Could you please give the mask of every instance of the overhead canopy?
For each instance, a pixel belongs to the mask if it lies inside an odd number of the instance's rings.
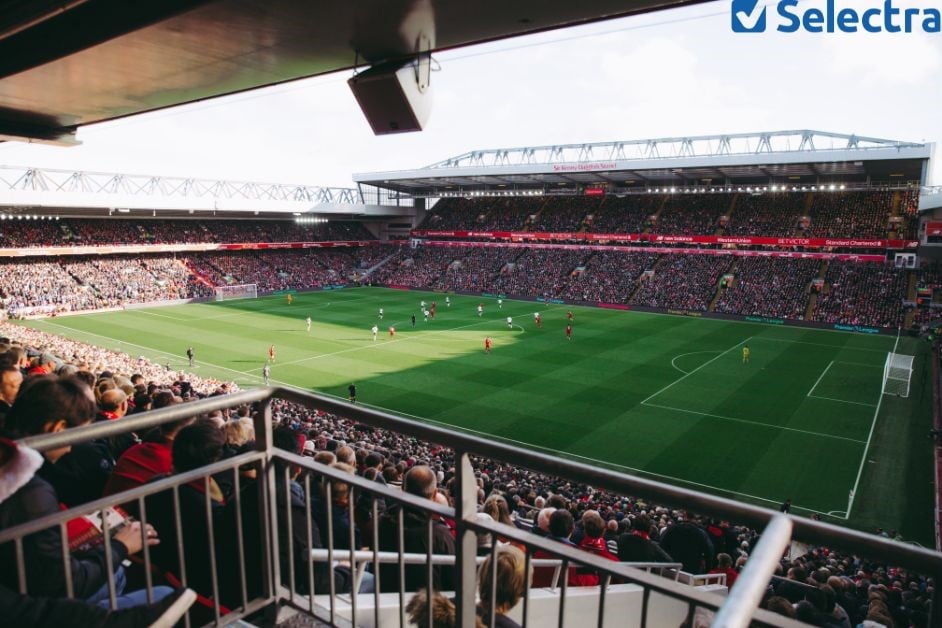
[[[354,174],[354,180],[360,184],[413,195],[434,197],[506,190],[541,193],[559,188],[572,190],[595,186],[626,190],[665,186],[701,186],[838,183],[854,185],[880,183],[892,184],[923,183],[933,145],[808,130],[796,130],[705,136],[667,138],[580,144],[476,150],[415,170]]]
[[[0,0],[0,138],[70,143],[78,126],[350,68],[360,64],[408,57],[429,46],[436,51],[538,31],[695,3],[701,0],[518,0],[510,3],[498,0],[29,0]]]

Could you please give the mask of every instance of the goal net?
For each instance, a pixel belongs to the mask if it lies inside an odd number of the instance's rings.
[[[219,286],[215,288],[215,301],[221,301],[248,298],[257,298],[257,284],[242,284],[240,285],[233,285]]]
[[[885,363],[883,381],[883,393],[894,395],[901,397],[908,397],[914,357],[915,356],[889,352]]]

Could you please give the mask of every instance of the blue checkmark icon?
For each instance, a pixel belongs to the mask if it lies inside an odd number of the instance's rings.
[[[760,5],[759,0],[733,0],[731,7],[731,24],[733,32],[742,33],[751,33],[764,32],[766,28],[766,7]]]

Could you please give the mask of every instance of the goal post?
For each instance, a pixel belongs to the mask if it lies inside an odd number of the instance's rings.
[[[908,397],[913,367],[914,356],[892,352],[889,352],[884,366],[883,383],[883,394],[895,395],[901,397]]]
[[[221,301],[249,298],[257,298],[258,294],[257,288],[257,284],[241,284],[239,285],[233,285],[217,286],[215,289],[215,301]]]

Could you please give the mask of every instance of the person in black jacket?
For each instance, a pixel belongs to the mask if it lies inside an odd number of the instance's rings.
[[[23,387],[9,414],[9,426],[17,436],[24,436],[60,431],[89,423],[95,412],[94,398],[89,387],[79,379],[45,376],[32,379]],[[59,527],[53,527],[25,537],[23,543],[28,594],[62,598],[67,595]],[[33,475],[34,467],[11,495],[0,494],[0,529],[7,529],[59,511],[59,500],[54,487],[38,475]],[[124,595],[124,572],[121,564],[130,555],[142,550],[145,534],[148,545],[155,546],[160,541],[152,525],[142,529],[140,522],[131,522],[113,535],[110,549],[119,608],[125,608],[147,602],[143,590]],[[69,572],[76,597],[91,602],[108,604],[106,553],[103,544],[86,552],[69,554]],[[70,450],[70,445],[46,451],[42,457],[34,456],[33,464],[53,465]],[[16,568],[0,569],[0,584],[18,591]],[[0,565],[16,565],[13,543],[6,543],[0,549]],[[155,599],[161,599],[173,592],[168,587],[154,587]],[[15,473],[4,468],[4,478],[16,477]]]
[[[632,528],[630,532],[620,535],[617,540],[619,560],[623,562],[673,562],[671,556],[662,548],[650,539],[651,523],[649,517],[645,514],[638,514],[631,523]]]
[[[693,574],[701,574],[707,572],[714,558],[714,548],[705,530],[700,527],[692,521],[681,521],[670,527],[661,539],[661,547],[678,562],[683,563],[683,571]]]
[[[388,509],[379,524],[379,549],[383,551],[398,551],[398,510],[403,509],[403,524],[404,552],[426,554],[428,550],[428,514],[396,505]],[[383,564],[380,569],[380,580],[383,591],[396,591],[402,583],[405,591],[414,591],[429,586],[427,565],[405,565],[405,583],[400,582],[398,564]],[[402,488],[405,492],[432,500],[437,490],[437,476],[428,466],[420,465],[412,468],[405,475]],[[437,519],[431,521],[432,531],[432,553],[455,555],[454,540],[447,526]],[[433,577],[432,586],[434,590],[453,591],[457,583],[454,566],[435,566],[432,571]]]
[[[237,560],[234,510],[229,508],[219,486],[210,477],[208,494],[205,480],[201,479],[179,487],[178,491],[182,536],[177,535],[174,514],[175,507],[172,490],[166,490],[147,497],[145,501],[148,520],[163,532],[163,542],[150,552],[153,564],[179,578],[182,574],[177,544],[182,544],[187,585],[206,598],[214,598],[214,575],[222,606],[234,605],[240,598],[240,590]],[[179,431],[173,442],[172,456],[174,473],[182,473],[197,469],[220,459],[225,442],[224,434],[212,421],[201,419]],[[210,548],[210,529],[212,529],[216,563],[214,572]],[[207,499],[209,503],[211,520],[207,521]],[[151,481],[162,479],[159,475]]]

